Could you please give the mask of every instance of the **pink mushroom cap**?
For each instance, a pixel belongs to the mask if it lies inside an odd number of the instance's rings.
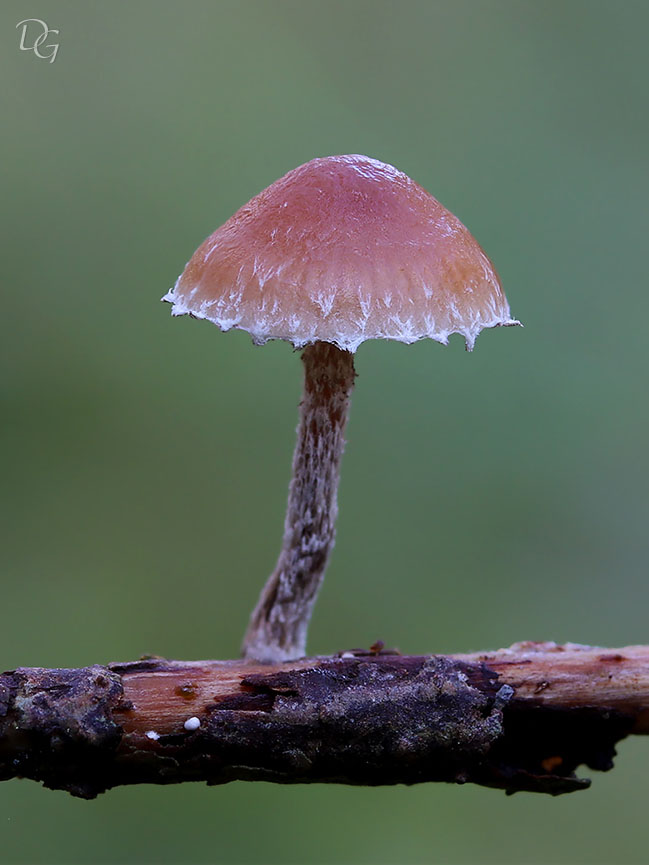
[[[289,172],[243,206],[196,250],[173,289],[162,299],[173,304],[173,316],[188,314],[211,321],[225,331],[235,327],[248,331],[257,345],[272,339],[288,340],[297,348],[323,340],[353,353],[365,339],[394,339],[408,344],[426,337],[445,344],[452,333],[462,333],[470,350],[482,328],[520,323],[510,317],[510,309],[493,265],[466,227],[423,188],[392,166],[359,154],[317,158]]]

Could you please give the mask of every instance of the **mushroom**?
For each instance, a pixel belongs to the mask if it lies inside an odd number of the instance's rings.
[[[305,655],[308,623],[334,542],[339,471],[351,393],[355,376],[353,355],[362,342],[369,339],[392,339],[409,344],[427,336],[445,345],[453,332],[463,334],[469,351],[482,328],[515,324],[494,267],[465,226],[422,187],[394,167],[358,154],[315,159],[293,170],[249,201],[197,249],[173,288],[163,299],[173,304],[172,313],[209,320],[225,331],[236,328],[248,331],[256,345],[280,338],[303,350],[304,386],[281,553],[250,620],[243,646],[244,657],[264,661],[294,660]]]

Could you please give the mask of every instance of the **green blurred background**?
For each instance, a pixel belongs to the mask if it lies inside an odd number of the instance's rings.
[[[235,656],[252,605],[279,549],[302,366],[286,343],[254,348],[245,333],[222,334],[208,323],[172,318],[160,299],[198,244],[245,201],[285,172],[315,156],[360,152],[394,164],[425,186],[464,221],[495,261],[521,329],[487,331],[469,355],[457,335],[449,345],[371,343],[361,346],[341,489],[338,544],[314,618],[309,648],[326,653],[383,639],[407,652],[480,650],[522,639],[568,640],[613,646],[649,641],[647,325],[648,75],[646,2],[475,0],[423,2],[277,0],[233,2],[5,2],[2,8],[2,445],[3,533],[0,665],[76,666],[155,653],[182,658]],[[591,791],[557,799],[446,786],[382,789],[251,785],[119,788],[89,803],[18,780],[0,785],[0,862],[18,863],[646,863],[649,742],[623,742],[614,773],[596,776]],[[60,30],[58,55],[53,65],[19,49],[18,21],[38,17]]]

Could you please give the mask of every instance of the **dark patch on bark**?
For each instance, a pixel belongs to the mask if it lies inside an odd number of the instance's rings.
[[[411,783],[427,780],[453,780],[459,775],[465,777],[486,754],[502,732],[502,707],[493,688],[489,695],[468,683],[467,666],[444,658],[376,657],[324,662],[312,669],[246,677],[244,684],[273,697],[272,708],[261,716],[234,715],[217,704],[207,720],[206,733],[229,752],[231,761],[239,766],[237,777],[264,777],[281,782],[340,782],[365,785]]]
[[[210,712],[217,709],[222,711],[226,710],[242,712],[258,711],[269,712],[272,710],[274,703],[274,697],[271,691],[267,691],[256,692],[252,689],[239,694],[231,695],[220,698],[213,704],[207,707],[207,711]]]
[[[616,743],[631,732],[633,719],[619,713],[592,707],[564,709],[536,706],[529,701],[513,701],[505,712],[504,734],[492,750],[489,763],[495,786],[504,788],[510,793],[519,791],[544,792],[556,795],[590,787],[590,780],[577,778],[574,773],[578,766],[585,765],[594,770],[607,771],[612,769]]]
[[[165,658],[156,657],[147,657],[133,662],[115,663],[110,663],[109,668],[112,672],[119,674],[145,672],[162,672],[175,670],[176,666]]]
[[[112,717],[112,711],[119,704],[123,691],[120,677],[101,666],[69,670],[19,669],[2,677],[0,704],[0,779],[22,776],[42,781],[46,787],[67,790],[77,796],[90,799],[106,789],[103,779],[121,739],[121,730]]]

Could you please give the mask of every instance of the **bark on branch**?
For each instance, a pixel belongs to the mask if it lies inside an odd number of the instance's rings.
[[[581,763],[598,770],[611,769],[615,743],[628,735],[649,733],[649,646],[633,646],[615,650],[548,643],[523,643],[495,652],[449,656],[406,656],[384,651],[358,651],[273,665],[236,661],[183,662],[154,658],[128,663],[66,670],[20,669],[0,675],[0,780],[23,776],[87,799],[120,784],[196,781],[219,784],[238,779],[298,783],[321,782],[374,785],[430,781],[471,782],[515,792],[522,790],[559,794],[586,788],[590,782],[576,777],[575,770]]]

